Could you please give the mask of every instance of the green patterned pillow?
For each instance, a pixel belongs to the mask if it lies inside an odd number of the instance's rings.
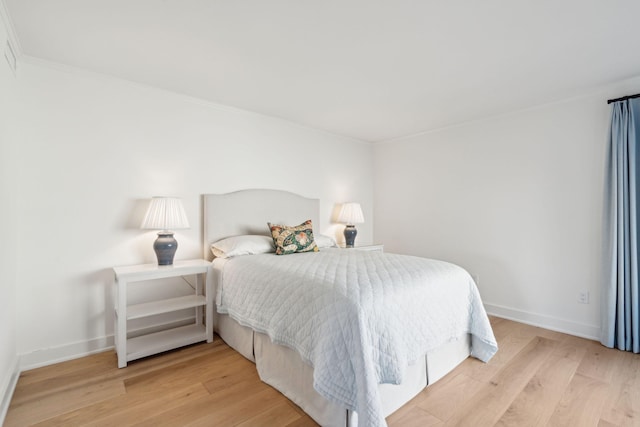
[[[268,223],[276,248],[276,254],[281,255],[290,254],[298,252],[318,252],[319,250],[314,239],[311,220],[308,220],[298,226],[287,226]]]

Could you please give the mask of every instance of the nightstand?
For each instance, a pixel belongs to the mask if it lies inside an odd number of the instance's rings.
[[[206,288],[206,275],[211,263],[201,259],[196,260],[176,261],[173,265],[161,266],[154,264],[147,264],[119,267],[114,267],[115,309],[115,344],[118,357],[118,367],[123,368],[130,361],[179,347],[202,341],[213,342],[213,304],[209,300],[212,294],[210,289]],[[132,305],[127,305],[127,287],[136,282],[185,276],[196,275],[195,294]],[[195,323],[127,339],[127,321],[189,308],[195,309]]]
[[[357,242],[353,248],[347,248],[344,244],[340,244],[339,247],[343,249],[357,250],[364,251],[376,251],[383,252],[384,250],[384,245],[382,244],[357,244]]]

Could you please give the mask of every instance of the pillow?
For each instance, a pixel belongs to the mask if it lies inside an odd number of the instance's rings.
[[[315,238],[316,245],[320,248],[325,248],[336,247],[338,246],[334,238],[333,237],[321,234],[318,234]]]
[[[314,239],[311,220],[308,220],[298,226],[287,226],[268,223],[276,250],[276,255],[284,255],[299,252],[318,252],[318,248]]]
[[[224,258],[228,258],[241,255],[260,254],[265,253],[274,252],[274,248],[273,239],[268,236],[256,235],[244,235],[240,236],[235,236],[220,240],[212,244],[211,249],[215,257]]]

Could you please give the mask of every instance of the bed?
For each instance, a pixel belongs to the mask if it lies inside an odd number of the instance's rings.
[[[497,351],[497,345],[473,281],[464,270],[451,264],[415,257],[323,247],[317,252],[279,256],[272,253],[263,253],[227,258],[212,256],[211,244],[235,236],[269,236],[268,222],[295,226],[308,219],[319,225],[319,200],[277,190],[245,190],[234,193],[203,196],[203,250],[206,258],[212,261],[209,303],[215,303],[214,329],[225,342],[255,364],[261,379],[277,389],[299,406],[322,426],[385,426],[385,418],[471,355],[486,361]],[[424,281],[428,276],[430,285],[412,286],[418,280]]]

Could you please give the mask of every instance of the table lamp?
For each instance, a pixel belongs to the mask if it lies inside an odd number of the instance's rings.
[[[359,203],[351,203],[344,203],[341,208],[338,218],[338,222],[347,224],[344,230],[345,242],[347,248],[353,248],[357,231],[354,224],[363,223],[364,221],[363,213]]]
[[[158,265],[172,265],[173,261],[178,245],[171,230],[189,228],[189,224],[181,199],[173,197],[153,197],[141,225],[141,229],[151,229],[160,230],[153,246],[157,257]]]

